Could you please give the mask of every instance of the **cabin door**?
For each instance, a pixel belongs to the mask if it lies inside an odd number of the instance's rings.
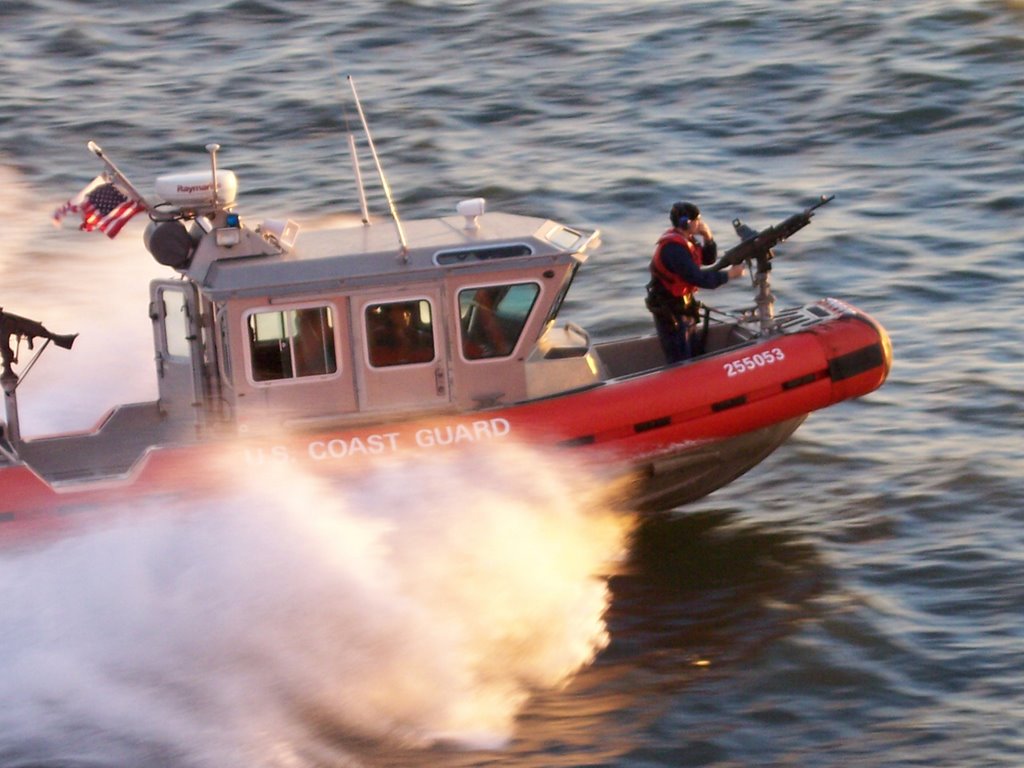
[[[202,398],[203,387],[202,368],[203,355],[197,291],[192,283],[179,281],[152,281],[151,286],[150,315],[153,325],[156,364],[161,410],[168,413],[194,414]]]
[[[382,297],[378,294],[352,297],[352,325],[358,341],[354,346],[357,357],[363,358],[357,363],[360,410],[435,408],[451,401],[448,377],[448,352],[440,290],[413,290],[405,294]]]

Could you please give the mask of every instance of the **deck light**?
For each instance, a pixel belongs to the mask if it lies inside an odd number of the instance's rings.
[[[475,230],[479,228],[478,222],[478,218],[484,214],[486,206],[486,200],[483,197],[464,200],[458,203],[456,207],[457,213],[465,217],[465,229],[470,230]]]
[[[285,250],[290,250],[294,245],[298,235],[299,229],[299,225],[295,222],[291,220],[272,220],[268,219],[261,224],[258,230],[265,238],[277,243]]]
[[[239,244],[241,239],[241,230],[236,227],[221,227],[216,230],[215,234],[216,240],[216,244],[221,247],[231,247]]]

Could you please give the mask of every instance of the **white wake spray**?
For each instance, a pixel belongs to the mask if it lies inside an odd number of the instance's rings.
[[[148,500],[102,526],[34,551],[0,553],[0,753],[43,744],[42,758],[55,759],[53,733],[76,734],[68,753],[115,763],[154,750],[200,765],[302,765],[317,740],[343,744],[348,736],[419,746],[443,739],[471,746],[495,746],[511,736],[516,716],[533,690],[557,687],[592,660],[607,641],[603,618],[609,596],[604,578],[625,546],[628,520],[603,504],[600,489],[578,467],[513,446],[482,452],[449,452],[396,462],[338,486],[288,467],[250,469],[235,476],[230,492],[187,509]]]

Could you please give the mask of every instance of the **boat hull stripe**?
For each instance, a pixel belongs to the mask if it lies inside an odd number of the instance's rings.
[[[748,400],[746,395],[742,395],[714,403],[711,406],[712,412],[716,413],[746,404]]]
[[[836,382],[851,378],[858,375],[877,368],[883,365],[885,356],[881,344],[876,343],[837,357],[829,361],[829,374],[831,379]]]
[[[671,424],[671,417],[667,416],[635,424],[634,425],[634,432],[639,433],[668,426]]]
[[[817,380],[818,376],[814,373],[810,373],[787,381],[782,384],[782,391],[788,391],[812,383]]]
[[[594,444],[596,441],[596,435],[586,435],[558,442],[557,445],[560,447],[576,447],[590,445]]]

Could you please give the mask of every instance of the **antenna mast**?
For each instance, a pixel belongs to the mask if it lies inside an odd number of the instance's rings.
[[[359,199],[363,225],[368,224],[370,219],[366,195],[356,145],[355,137],[349,128],[347,115],[345,115],[345,119],[347,138]]]
[[[400,254],[404,262],[408,260],[408,246],[404,230],[394,203],[390,187],[387,181],[378,155],[361,105],[353,78],[349,74],[347,78],[355,101],[356,106],[374,163],[395,225],[400,245]]]

